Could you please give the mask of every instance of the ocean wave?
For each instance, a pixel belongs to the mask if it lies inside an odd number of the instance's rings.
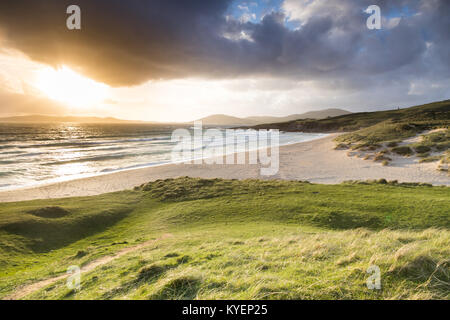
[[[0,155],[14,155],[26,153],[25,151],[10,151],[6,152],[1,152]]]
[[[34,148],[62,147],[87,147],[99,145],[104,145],[124,143],[143,142],[159,141],[170,140],[170,137],[156,137],[154,138],[150,138],[130,139],[114,140],[92,141],[88,142],[84,141],[76,142],[78,141],[71,141],[55,143],[37,144],[22,145],[16,146],[21,149]]]
[[[168,164],[172,163],[168,160],[169,161],[162,161],[146,163],[129,166],[114,168],[106,168],[100,171],[102,173],[107,173],[120,171],[134,169],[143,168],[147,167],[156,166],[164,164]]]
[[[39,156],[47,153],[43,152],[36,152],[34,153],[26,153],[18,154],[14,157],[28,157]]]
[[[2,177],[11,176],[15,174],[14,172],[0,172],[0,177]]]
[[[0,160],[0,164],[12,164],[17,163],[17,161],[9,160]]]
[[[42,164],[47,166],[52,165],[57,165],[73,163],[92,162],[96,162],[108,160],[113,160],[129,158],[145,156],[152,155],[165,154],[168,152],[158,151],[155,151],[151,152],[131,153],[109,154],[102,155],[80,158],[70,160],[56,161],[55,161],[44,163]]]

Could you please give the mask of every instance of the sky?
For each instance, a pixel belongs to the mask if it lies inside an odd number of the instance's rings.
[[[450,1],[446,0],[215,0],[95,0],[17,0],[0,2],[0,117],[30,114],[109,116],[125,119],[156,121],[188,121],[212,114],[221,113],[236,116],[270,115],[279,116],[329,108],[342,108],[353,112],[381,110],[416,105],[450,98]],[[81,30],[70,30],[66,27],[67,7],[75,3],[81,8]],[[382,21],[380,30],[367,28],[366,22],[370,15],[364,11],[371,5],[379,5]]]

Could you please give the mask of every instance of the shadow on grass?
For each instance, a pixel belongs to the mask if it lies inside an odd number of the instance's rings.
[[[170,299],[175,300],[191,300],[196,297],[201,285],[201,279],[197,277],[191,276],[180,276],[169,281],[157,292],[154,294],[147,297],[152,300],[166,300]]]
[[[66,210],[62,208],[55,209],[55,207],[46,207],[34,210],[29,216],[19,221],[10,222],[0,225],[0,229],[12,234],[24,237],[26,246],[36,253],[42,253],[61,248],[86,237],[105,230],[118,222],[127,216],[133,209],[130,207],[106,210],[88,214],[72,215]]]
[[[439,299],[448,299],[450,288],[450,259],[438,261],[427,255],[419,255],[419,256],[410,261],[408,261],[393,268],[389,272],[390,276],[400,277],[418,284],[420,287],[425,287],[434,293]]]
[[[179,265],[184,264],[190,261],[191,259],[189,256],[185,255],[180,257],[173,263],[161,264],[155,263],[148,266],[145,266],[138,270],[137,276],[133,280],[129,281],[124,284],[105,293],[102,298],[105,299],[110,299],[116,296],[125,294],[131,290],[139,287],[146,284],[154,283],[159,279],[169,270],[177,268]]]

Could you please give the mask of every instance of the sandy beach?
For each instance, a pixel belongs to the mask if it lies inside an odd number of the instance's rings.
[[[397,158],[388,166],[383,166],[379,163],[348,156],[346,150],[334,150],[334,138],[338,134],[332,134],[324,138],[280,147],[280,165],[278,173],[272,176],[260,176],[260,165],[216,165],[172,164],[124,171],[85,178],[43,185],[36,187],[9,190],[0,192],[0,202],[5,202],[40,199],[95,195],[104,193],[130,189],[143,183],[158,179],[173,178],[184,176],[207,178],[246,179],[250,178],[265,179],[304,180],[316,183],[334,184],[349,180],[363,180],[384,178],[388,180],[397,180],[401,182],[419,182],[430,183],[434,185],[450,185],[450,178],[446,173],[437,171],[435,163],[418,163],[417,158]]]

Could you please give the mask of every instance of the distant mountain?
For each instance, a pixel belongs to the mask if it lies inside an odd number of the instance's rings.
[[[87,117],[65,116],[56,116],[34,115],[30,115],[28,116],[20,116],[8,117],[0,118],[0,123],[10,122],[21,123],[52,123],[70,122],[79,123],[142,123],[142,121],[128,120],[123,120],[111,117],[101,118],[103,117]]]
[[[330,117],[334,117],[349,114],[352,112],[340,109],[326,109],[324,110],[316,111],[312,111],[301,114],[294,114],[287,116],[283,117],[265,116],[254,116],[243,118],[241,118],[220,114],[213,115],[200,119],[204,125],[212,125],[235,126],[249,126],[262,124],[269,123],[278,123],[296,120],[301,119],[324,119]]]
[[[258,122],[259,124],[268,123],[277,123],[291,121],[301,119],[324,119],[330,117],[334,117],[349,114],[351,114],[351,112],[345,110],[339,109],[328,109],[316,111],[312,111],[301,114],[293,114],[288,116],[282,117],[273,117],[267,116],[269,117],[263,116],[260,117],[258,116],[244,118],[249,120]]]
[[[202,121],[203,126],[204,125],[209,125],[230,126],[242,126],[255,125],[260,124],[260,122],[247,119],[230,116],[222,114],[214,114],[216,115],[211,115],[200,119],[196,121]]]
[[[350,114],[350,112],[339,109],[325,109],[327,110],[313,111],[301,114],[295,114],[284,117],[261,116],[257,116],[242,118],[221,114],[216,114],[200,119],[204,125],[233,126],[251,126],[269,123],[278,123],[296,120],[299,119],[321,119],[343,115]],[[71,122],[76,123],[146,123],[163,124],[158,122],[151,122],[135,120],[124,120],[111,117],[91,117],[69,116],[28,115],[26,116],[17,116],[0,118],[0,123],[67,123]]]

